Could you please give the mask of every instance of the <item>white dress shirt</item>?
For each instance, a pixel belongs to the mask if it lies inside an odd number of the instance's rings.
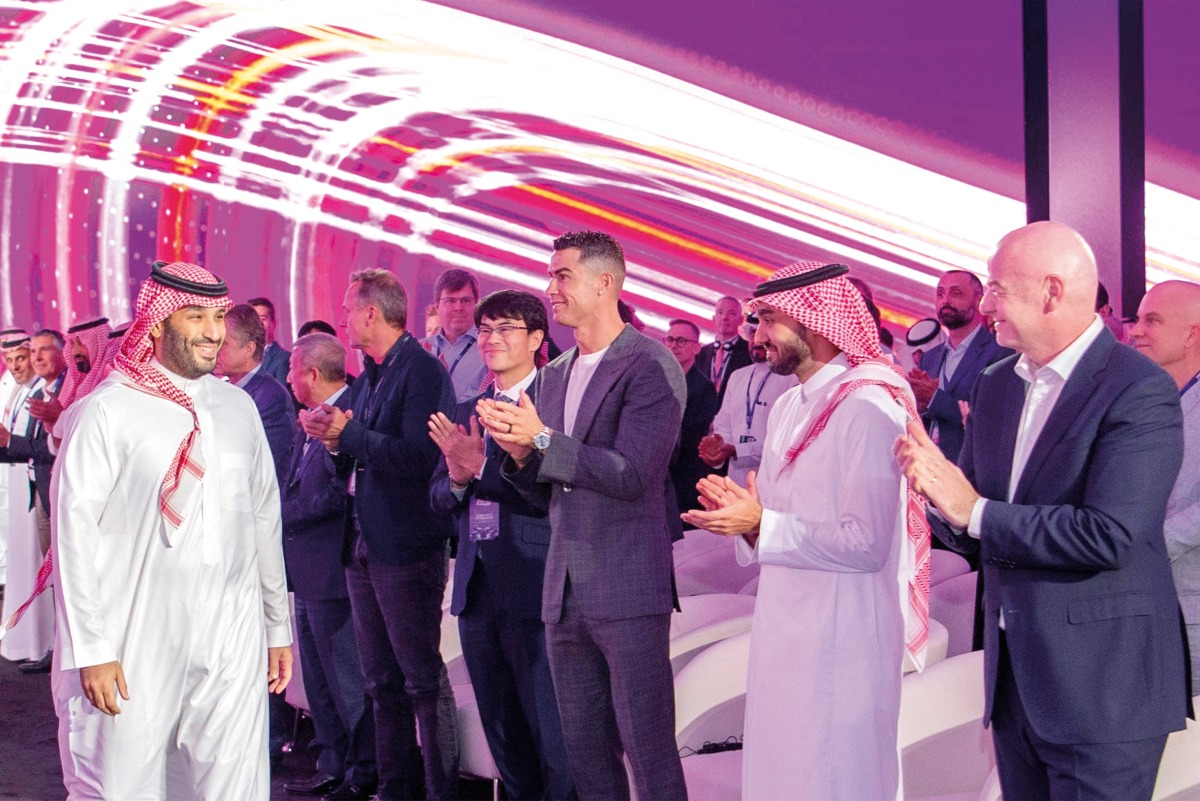
[[[1104,329],[1101,319],[1097,315],[1081,335],[1045,365],[1038,367],[1023,353],[1013,369],[1028,385],[1018,427],[1007,498],[1010,503],[1033,448],[1058,400],[1065,385],[1085,353]],[[988,499],[978,498],[972,510],[967,529],[969,536],[980,538],[983,513]]]

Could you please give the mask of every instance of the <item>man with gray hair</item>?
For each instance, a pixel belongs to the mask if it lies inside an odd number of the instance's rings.
[[[299,413],[303,430],[337,456],[339,469],[350,472],[352,546],[346,576],[357,641],[375,717],[379,799],[457,797],[458,751],[455,704],[439,648],[442,599],[447,581],[449,520],[429,509],[428,486],[441,452],[428,435],[427,420],[436,412],[450,413],[454,405],[452,384],[446,371],[407,329],[407,296],[401,283],[387,270],[371,269],[354,272],[344,298],[342,323],[350,345],[364,352],[364,371],[351,387],[349,408],[345,411],[327,402]],[[369,798],[371,787],[358,794],[340,793],[341,798]],[[423,765],[425,789],[420,788]]]
[[[304,685],[313,719],[319,751],[316,774],[308,780],[284,785],[289,793],[318,795],[346,787],[370,788],[376,785],[373,717],[367,708],[362,669],[356,645],[342,556],[345,516],[349,502],[348,471],[338,471],[334,456],[300,429],[293,443],[292,456],[281,491],[286,569],[295,595],[295,613]],[[345,369],[346,349],[335,336],[314,332],[295,341],[287,377],[298,401],[309,410],[325,404],[344,410],[349,408]]]

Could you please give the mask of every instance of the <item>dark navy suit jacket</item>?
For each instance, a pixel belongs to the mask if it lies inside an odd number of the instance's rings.
[[[999,345],[996,341],[994,335],[981,325],[944,389],[939,386],[922,417],[927,429],[932,429],[933,423],[937,425],[939,447],[948,459],[956,462],[962,446],[964,429],[958,402],[969,400],[977,378],[987,367],[1011,355],[1013,351]],[[940,376],[948,351],[947,345],[943,343],[929,350],[921,360],[921,369],[934,378]]]
[[[450,610],[453,615],[470,614],[468,589],[480,551],[488,567],[489,582],[501,582],[504,589],[491,597],[501,597],[506,613],[530,621],[540,621],[545,567],[550,541],[547,498],[542,496],[540,509],[530,504],[531,499],[522,496],[500,473],[505,453],[490,437],[485,447],[486,461],[481,478],[470,485],[461,501],[451,493],[449,473],[443,456],[430,484],[430,501],[435,513],[453,515],[456,523],[458,543],[453,590]],[[472,496],[500,503],[500,535],[494,540],[474,542],[469,539],[469,503]],[[493,397],[490,387],[484,394],[460,403],[452,418],[468,430],[478,397]]]
[[[352,385],[350,403],[354,416],[343,429],[338,447],[342,460],[352,460],[356,475],[356,494],[352,505],[371,559],[393,565],[409,564],[428,557],[433,551],[443,549],[452,530],[447,515],[434,513],[429,506],[429,483],[441,452],[429,436],[428,419],[436,411],[453,414],[454,391],[444,367],[407,331],[379,364],[366,356],[364,373]],[[347,519],[347,536],[353,538],[352,520]]]
[[[286,387],[289,368],[290,352],[274,342],[267,346],[264,352],[262,362],[262,369]]]
[[[33,466],[35,489],[47,511],[50,507],[49,496],[49,488],[55,455],[49,451],[47,432],[40,421],[30,416],[24,436],[11,432],[9,445],[5,448],[0,448],[0,463],[13,463],[32,462]],[[51,394],[57,396],[65,376],[64,372],[50,388]],[[45,386],[31,394],[31,399],[43,400],[45,393]]]
[[[294,443],[286,481],[282,488],[283,544],[288,578],[297,597],[308,602],[347,598],[347,591],[342,556],[346,510],[348,506],[348,471],[338,475],[334,458],[320,442],[313,442],[304,450],[306,434],[299,428]],[[350,395],[348,389],[332,405],[344,410],[349,408]]]
[[[730,376],[736,370],[749,365],[753,362],[748,342],[739,337],[728,355],[727,364],[724,370],[721,386],[717,393],[718,397],[718,409],[723,401],[726,387]],[[695,367],[700,373],[711,381],[711,373],[713,361],[715,357],[716,343],[710,343],[703,346],[695,359]]]
[[[243,388],[252,398],[259,412],[273,458],[280,487],[284,487],[291,455],[291,450],[297,427],[295,409],[288,390],[261,368],[249,380]]]
[[[1039,737],[1063,744],[1120,742],[1155,737],[1183,728],[1190,704],[1180,610],[1169,566],[1163,531],[1166,503],[1183,459],[1182,418],[1176,385],[1163,370],[1104,330],[1087,350],[1070,377],[1031,452],[1010,504],[1007,498],[1016,437],[1026,384],[1013,370],[1016,355],[985,369],[976,387],[959,465],[987,502],[979,541],[954,531],[931,514],[938,535],[963,547],[978,547],[984,576],[985,723],[990,721],[997,676],[1001,608],[1012,669],[1028,718]]]

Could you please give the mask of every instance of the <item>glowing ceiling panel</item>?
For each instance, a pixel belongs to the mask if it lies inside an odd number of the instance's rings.
[[[549,240],[561,231],[592,226],[610,231],[625,244],[632,274],[626,290],[649,323],[658,327],[679,314],[703,320],[719,294],[743,294],[773,268],[801,257],[846,260],[873,285],[896,323],[926,312],[935,275],[950,267],[979,270],[996,239],[1025,220],[1021,203],[885,156],[606,54],[430,3],[140,3],[121,0],[0,2],[0,101],[6,122],[0,134],[0,280],[0,319],[65,324],[92,313],[128,318],[131,290],[155,258],[197,259],[228,279],[239,298],[264,293],[283,299],[283,329],[314,317],[334,318],[349,271],[377,264],[397,271],[423,306],[437,271],[452,264],[477,270],[488,289],[511,283],[540,290]],[[1196,200],[1148,187],[1148,235],[1152,274],[1196,276],[1195,239],[1184,224]]]

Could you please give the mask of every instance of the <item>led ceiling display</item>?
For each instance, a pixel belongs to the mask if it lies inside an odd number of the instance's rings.
[[[265,293],[278,299],[285,330],[308,318],[336,319],[348,273],[370,265],[393,269],[414,295],[411,313],[427,302],[434,275],[449,265],[478,271],[487,290],[513,284],[541,292],[549,243],[560,232],[587,227],[605,229],[625,243],[631,271],[626,294],[656,329],[678,314],[706,321],[716,296],[743,294],[773,268],[801,257],[845,260],[874,287],[888,317],[901,326],[926,312],[936,274],[953,267],[978,271],[998,236],[1024,222],[1023,203],[879,154],[605,53],[426,2],[335,3],[277,2],[152,4],[120,0],[0,2],[0,105],[5,123],[0,135],[0,321],[64,326],[91,314],[128,319],[132,292],[155,258],[197,260],[227,279],[239,299]],[[1197,200],[1148,186],[1147,206],[1152,278],[1199,275],[1197,238],[1183,221],[1196,218]]]

